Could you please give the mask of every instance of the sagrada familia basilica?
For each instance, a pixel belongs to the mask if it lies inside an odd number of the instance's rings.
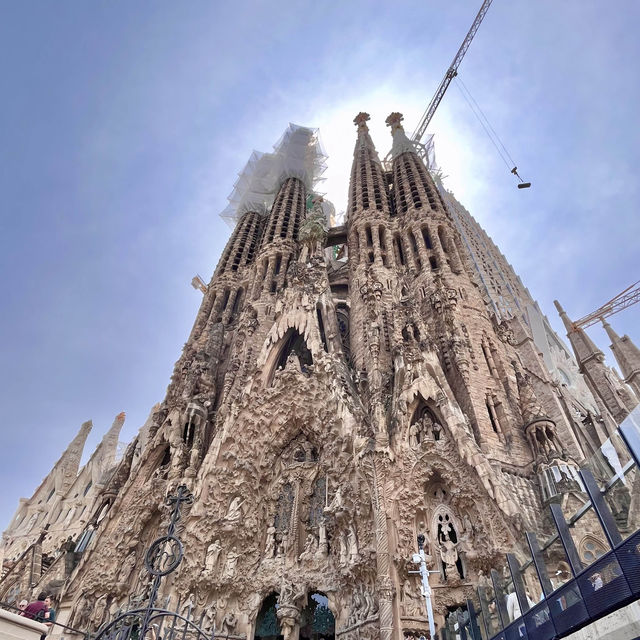
[[[521,553],[526,530],[544,536],[550,526],[547,504],[554,501],[568,511],[585,502],[576,470],[614,431],[640,398],[640,350],[606,325],[623,379],[605,364],[603,354],[558,305],[574,354],[561,341],[503,255],[464,207],[432,176],[403,130],[401,114],[393,113],[386,119],[393,137],[391,159],[382,163],[369,133],[366,112],[354,118],[357,129],[345,225],[331,225],[330,206],[313,190],[326,162],[316,130],[291,125],[271,154],[254,154],[236,185],[228,214],[236,225],[209,283],[197,282],[204,298],[164,398],[123,453],[117,451],[124,414],[118,415],[88,463],[80,469],[81,452],[92,423],[85,424],[31,498],[22,500],[4,535],[0,600],[10,602],[45,589],[58,597],[58,619],[73,628],[95,630],[148,596],[150,579],[143,563],[146,550],[167,526],[166,496],[184,484],[195,498],[184,509],[177,529],[185,551],[182,565],[163,582],[159,596],[171,607],[195,612],[205,629],[236,638],[400,639],[428,634],[428,623],[412,556],[418,535],[423,534],[437,628],[494,569],[502,571],[505,552]],[[594,518],[580,520],[578,551],[586,557],[605,547]],[[638,505],[627,510],[628,526],[638,526]],[[325,615],[308,620],[309,606]]]

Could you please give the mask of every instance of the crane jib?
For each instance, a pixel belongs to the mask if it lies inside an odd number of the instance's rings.
[[[484,1],[474,21],[437,90],[412,136],[413,142],[420,142],[450,83],[457,74],[457,69],[465,55],[473,39],[493,0],[484,0]]]

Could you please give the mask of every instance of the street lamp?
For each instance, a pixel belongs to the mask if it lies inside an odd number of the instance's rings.
[[[426,564],[426,557],[424,551],[424,546],[425,538],[424,534],[419,534],[417,537],[418,548],[419,552],[412,555],[412,562],[419,565],[419,571],[409,571],[410,574],[420,574],[422,583],[422,593],[425,599],[430,636],[430,640],[434,640],[435,636],[435,627],[433,618],[433,614],[431,598],[431,588],[429,582],[429,573],[437,573],[440,571],[428,571]]]

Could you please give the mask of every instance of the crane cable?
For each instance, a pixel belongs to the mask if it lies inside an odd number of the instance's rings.
[[[518,178],[523,188],[526,188],[525,185],[530,186],[530,183],[525,183],[517,172],[517,167],[515,162],[479,105],[470,92],[460,77],[456,76],[456,84],[463,97],[478,120],[500,156],[508,170]]]

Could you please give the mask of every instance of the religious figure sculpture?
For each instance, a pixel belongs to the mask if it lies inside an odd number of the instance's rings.
[[[318,548],[318,544],[316,539],[313,534],[308,534],[305,543],[303,551],[300,555],[299,558],[300,561],[307,561],[312,559],[316,552]]]
[[[180,613],[183,617],[189,619],[192,611],[195,605],[195,594],[190,593],[188,597],[182,605]]]
[[[206,558],[205,563],[205,572],[209,574],[213,573],[216,568],[222,547],[218,538],[212,543],[210,544],[207,550]]]
[[[211,602],[205,606],[204,611],[201,627],[206,634],[209,635],[213,633],[215,626],[216,610],[216,606],[214,602]]]
[[[106,609],[107,599],[107,595],[103,593],[96,601],[91,619],[94,628],[99,628],[103,621]]]
[[[339,486],[330,504],[324,507],[324,513],[337,513],[343,511],[343,500],[341,490]]]
[[[222,576],[223,580],[229,580],[233,577],[238,560],[240,555],[237,551],[236,547],[233,547],[228,553],[226,559],[225,568]]]
[[[267,528],[267,535],[266,539],[265,552],[264,554],[265,558],[269,559],[273,558],[275,553],[276,537],[276,528],[272,525]]]
[[[414,449],[418,447],[419,443],[418,428],[414,422],[409,428],[409,443],[410,447]]]
[[[352,563],[356,562],[358,558],[358,550],[356,532],[352,522],[349,527],[349,530],[347,538],[348,543],[349,555],[349,561]]]
[[[232,500],[224,520],[230,524],[237,525],[240,521],[242,517],[242,511],[241,507],[244,502],[238,495]]]
[[[347,535],[344,531],[339,538],[340,547],[339,554],[339,564],[342,566],[346,566],[348,559],[348,546]]]
[[[448,532],[443,534],[443,536],[440,542],[440,553],[444,569],[444,575],[445,579],[448,577],[453,577],[454,573],[458,573],[458,569],[456,565],[458,558],[457,545],[451,540]]]
[[[237,624],[237,617],[233,612],[229,611],[225,615],[222,622],[222,634],[227,636],[232,635],[234,631]]]

